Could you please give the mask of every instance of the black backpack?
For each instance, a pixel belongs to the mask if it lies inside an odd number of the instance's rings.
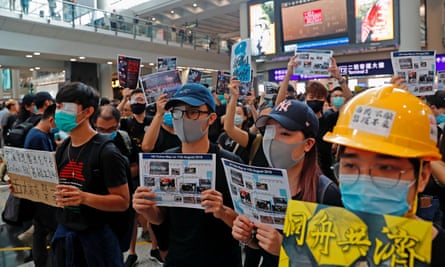
[[[27,135],[31,128],[33,128],[40,120],[42,116],[43,115],[33,115],[24,121],[20,123],[16,124],[6,133],[5,140],[4,139],[6,147],[7,146],[11,146],[21,148],[25,147],[24,146],[25,140]]]
[[[110,226],[110,227],[117,237],[120,245],[121,251],[125,253],[129,248],[134,222],[135,212],[132,206],[132,182],[128,158],[124,156],[127,161],[126,167],[127,177],[130,199],[129,207],[126,211],[118,212],[103,212],[107,217],[107,222]],[[88,173],[93,176],[92,179],[100,179],[105,180],[100,169],[100,162],[99,162],[103,148],[109,143],[114,141],[110,137],[100,134],[96,134],[92,141],[94,145],[91,151],[91,159]],[[70,142],[70,137],[67,137],[57,150],[56,157],[56,161],[58,165],[58,169],[60,170],[59,163],[64,152]]]

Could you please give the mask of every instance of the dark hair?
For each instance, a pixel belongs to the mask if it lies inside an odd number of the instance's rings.
[[[333,93],[333,92],[338,91],[344,92],[342,91],[344,90],[340,87],[338,86],[334,88],[330,91],[329,91],[327,99],[328,104],[331,105],[331,99],[330,99]]]
[[[109,99],[105,97],[101,97],[100,100],[99,106],[102,106],[110,104],[110,100]]]
[[[76,103],[81,105],[84,110],[89,107],[93,107],[97,111],[99,100],[99,96],[96,90],[92,87],[83,83],[79,82],[72,82],[63,86],[58,92],[56,96],[56,102],[59,103],[65,102]]]
[[[317,148],[317,144],[315,142],[311,149],[305,154],[304,158],[304,162],[302,170],[300,179],[300,183],[302,195],[302,200],[310,202],[317,202],[317,193],[318,185],[321,173],[321,171],[318,162]],[[305,138],[309,138],[308,137],[305,133]]]
[[[326,87],[321,83],[317,81],[309,81],[306,87],[306,95],[311,94],[315,97],[317,98],[319,97],[323,97],[327,99],[328,93],[328,91]]]
[[[141,93],[144,94],[144,92],[141,88],[137,88],[133,90],[132,89],[130,96],[130,97],[134,95],[135,94]]]
[[[105,106],[100,106],[95,115],[93,119],[94,122],[96,122],[99,117],[107,121],[114,119],[118,122],[120,121],[121,115],[121,114],[117,108],[112,105],[103,105]]]
[[[52,104],[48,106],[44,111],[42,115],[42,119],[47,119],[51,117],[54,117],[56,108],[56,104]]]

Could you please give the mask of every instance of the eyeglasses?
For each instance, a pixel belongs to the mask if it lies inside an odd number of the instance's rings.
[[[406,169],[402,169],[398,167],[392,165],[384,164],[375,164],[367,170],[368,174],[375,185],[380,188],[390,188],[394,187],[398,184],[400,180],[402,175],[413,169],[413,168]],[[338,163],[334,165],[334,170],[336,177],[338,177],[341,183],[345,185],[351,185],[355,183],[359,178],[361,174],[365,174],[367,172],[361,173],[361,169],[363,171],[360,167],[353,163]],[[347,175],[351,177],[348,179],[342,179],[340,175]],[[386,178],[388,179],[374,179],[374,177]]]
[[[102,133],[110,133],[114,132],[118,130],[119,126],[113,126],[109,128],[96,127],[97,132]]]
[[[203,114],[207,114],[207,115],[211,113],[210,111],[204,111],[197,109],[188,109],[186,110],[185,108],[177,107],[178,108],[174,108],[171,112],[173,119],[177,119],[176,120],[183,118],[184,114],[186,114],[186,117],[193,120],[198,120],[202,113]]]

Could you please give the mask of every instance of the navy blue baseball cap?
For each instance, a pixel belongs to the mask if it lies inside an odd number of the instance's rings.
[[[255,124],[258,129],[264,127],[269,119],[272,119],[276,121],[282,126],[287,129],[291,131],[301,131],[310,137],[316,137],[318,132],[319,126],[319,122],[317,117],[310,107],[303,102],[296,100],[284,100],[273,108],[270,114],[260,116],[256,121]]]
[[[200,84],[194,83],[189,83],[182,86],[165,105],[165,109],[167,110],[174,106],[176,106],[179,102],[183,102],[189,105],[194,106],[200,106],[204,104],[208,105],[212,112],[214,112],[216,108],[215,102],[210,90],[204,86]]]

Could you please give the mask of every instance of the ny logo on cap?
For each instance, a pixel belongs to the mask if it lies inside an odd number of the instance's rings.
[[[286,112],[288,111],[288,107],[292,105],[292,102],[290,101],[283,101],[277,105],[275,109],[277,111],[282,112]]]

